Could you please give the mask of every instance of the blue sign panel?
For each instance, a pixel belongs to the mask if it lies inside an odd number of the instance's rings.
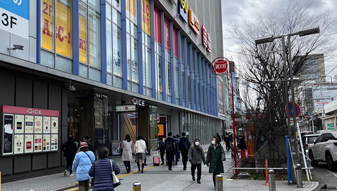
[[[0,7],[10,12],[27,20],[29,20],[29,0],[1,0],[0,3]]]
[[[178,0],[178,12],[185,22],[188,23],[188,2],[187,4],[186,0]]]

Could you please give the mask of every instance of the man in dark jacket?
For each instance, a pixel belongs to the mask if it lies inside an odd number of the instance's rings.
[[[174,142],[172,137],[172,133],[170,132],[169,131],[168,136],[165,142],[165,146],[166,152],[168,163],[168,169],[171,170],[172,170],[172,163],[174,151]]]
[[[90,136],[88,135],[87,134],[84,138],[84,143],[85,141],[88,145],[89,150],[93,152],[94,152],[93,146],[90,142]]]
[[[65,177],[67,174],[67,172],[70,167],[70,176],[73,176],[72,171],[72,166],[73,162],[77,149],[77,147],[74,141],[74,139],[72,135],[69,135],[68,140],[69,141],[65,142],[61,147],[61,149],[64,153],[63,157],[64,155],[66,158],[67,164],[65,168],[64,175]]]
[[[187,163],[188,157],[187,159],[188,152],[190,145],[190,143],[186,137],[186,133],[184,132],[182,132],[182,136],[179,141],[179,151],[180,149],[182,156],[183,168],[185,171],[187,167]]]
[[[159,139],[159,146],[157,150],[161,151],[160,152],[161,159],[162,161],[161,165],[164,165],[164,161],[165,149],[165,142],[164,144],[163,139],[161,136]]]
[[[188,158],[191,163],[191,170],[192,180],[195,181],[195,170],[197,167],[197,183],[200,184],[201,176],[201,167],[202,161],[205,165],[205,159],[204,152],[201,146],[200,145],[200,140],[197,138],[196,138],[194,143],[190,148],[188,154]]]

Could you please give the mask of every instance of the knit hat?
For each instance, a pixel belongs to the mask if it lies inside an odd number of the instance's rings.
[[[86,147],[88,147],[88,144],[85,142],[80,142],[80,148],[79,146],[80,149]]]

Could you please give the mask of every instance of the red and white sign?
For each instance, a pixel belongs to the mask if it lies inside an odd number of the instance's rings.
[[[212,65],[213,73],[217,74],[218,73],[222,73],[226,72],[228,68],[229,60],[227,58],[223,57],[219,57],[215,59],[214,59],[212,63]]]
[[[157,114],[157,123],[160,123],[160,116],[161,115]]]
[[[210,35],[207,31],[207,30],[203,24],[202,27],[202,42],[203,46],[205,46],[207,51],[211,52],[211,40]]]
[[[1,109],[2,113],[20,114],[32,115],[49,116],[58,117],[59,115],[59,111],[55,110],[38,109],[36,108],[27,108],[23,107],[9,106],[3,105]]]

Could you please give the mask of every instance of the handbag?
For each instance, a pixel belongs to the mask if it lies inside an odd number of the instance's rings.
[[[94,184],[94,177],[92,177],[91,181],[91,185],[93,188]],[[89,155],[85,152],[84,152],[88,157],[90,160],[91,162],[91,159]],[[94,173],[95,171],[95,163],[92,163],[92,164],[94,167]]]
[[[113,164],[111,159],[110,162],[112,171],[112,175],[113,183],[114,188],[119,187],[117,186],[121,185],[121,183],[117,176],[116,177],[115,173],[113,169]]]

